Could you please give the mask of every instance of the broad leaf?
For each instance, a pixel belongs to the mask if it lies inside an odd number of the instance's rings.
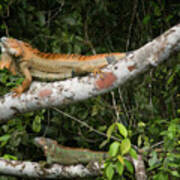
[[[123,174],[124,168],[123,164],[121,162],[117,162],[116,164],[116,168],[119,175],[121,176]]]
[[[116,156],[119,151],[120,145],[120,143],[116,141],[114,142],[110,145],[109,152],[110,156]]]
[[[107,136],[109,140],[110,138],[112,133],[115,127],[115,124],[113,124],[108,128],[107,132]]]
[[[111,180],[113,178],[114,174],[114,170],[112,164],[111,164],[106,168],[105,172],[108,179],[109,180]]]
[[[130,154],[132,158],[137,159],[137,153],[136,152],[132,147],[129,151]]]
[[[119,123],[116,123],[116,124],[121,135],[125,136],[123,137],[126,138],[128,134],[128,133],[124,125]]]
[[[131,147],[131,143],[129,139],[127,138],[128,139],[124,139],[121,143],[121,154],[123,155],[129,152],[129,151]]]
[[[128,171],[133,174],[134,172],[134,170],[133,166],[129,161],[125,160],[124,163],[125,161],[125,165]]]

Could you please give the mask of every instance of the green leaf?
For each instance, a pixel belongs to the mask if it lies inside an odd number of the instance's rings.
[[[179,175],[178,171],[171,171],[171,174],[176,177],[180,177],[180,173]]]
[[[122,176],[124,169],[124,167],[122,163],[118,162],[116,164],[116,169],[119,175]]]
[[[139,135],[138,138],[138,143],[137,143],[139,147],[142,143],[142,135]]]
[[[155,175],[154,177],[153,175],[153,180],[168,180],[169,179],[167,174],[165,174],[161,172],[160,173]]]
[[[172,84],[172,82],[174,79],[175,73],[173,73],[169,78],[167,82],[168,86],[171,82]]]
[[[109,144],[109,140],[104,140],[99,146],[100,149],[104,147],[108,142]]]
[[[7,160],[12,160],[10,159],[14,160],[17,160],[17,157],[9,154],[5,154],[4,156],[3,154],[3,158]]]
[[[144,25],[148,24],[149,20],[150,22],[151,16],[150,15],[146,15],[143,20],[144,21],[142,21]]]
[[[105,173],[108,179],[109,180],[111,180],[113,178],[114,174],[114,170],[112,164],[111,164],[106,168]]]
[[[121,135],[125,136],[123,137],[126,138],[128,134],[128,133],[124,125],[119,123],[116,123],[116,124]]]
[[[124,165],[124,158],[120,155],[118,155],[117,158],[122,165]]]
[[[178,108],[177,113],[180,114],[180,109],[179,110]]]
[[[32,126],[32,128],[34,132],[40,132],[41,128],[41,117],[37,115],[34,120]]]
[[[157,154],[154,150],[151,154],[152,157],[150,158],[148,162],[150,167],[151,167],[157,164],[159,161],[157,157]]]
[[[40,12],[36,12],[38,13],[36,14],[39,20],[39,22],[38,23],[42,26],[44,26],[46,22],[45,17],[45,15],[43,11],[38,11]]]
[[[130,148],[129,152],[131,157],[135,159],[137,159],[137,155],[136,151],[132,148]]]
[[[97,105],[94,105],[92,108],[91,116],[94,116],[98,114],[98,109]]]
[[[11,136],[10,134],[7,134],[0,137],[0,142],[8,141]]]
[[[134,173],[134,169],[133,166],[129,161],[125,160],[124,159],[125,165],[126,167],[129,172],[133,174]]]
[[[128,139],[124,139],[121,143],[121,154],[123,155],[129,152],[129,151],[131,147],[131,143],[129,139],[127,138]]]
[[[135,159],[137,159],[137,155],[136,150],[135,151],[132,147],[129,151],[130,156]]]
[[[76,20],[72,17],[66,17],[68,18],[64,18],[65,23],[70,24],[68,25],[74,26],[76,24]]]
[[[110,145],[109,152],[110,156],[112,156],[112,157],[117,155],[117,154],[119,151],[120,143],[116,141],[114,142]]]
[[[156,16],[161,16],[161,11],[159,6],[155,6],[154,11],[154,12]]]
[[[108,128],[107,133],[107,137],[109,140],[115,127],[115,124],[113,124]]]

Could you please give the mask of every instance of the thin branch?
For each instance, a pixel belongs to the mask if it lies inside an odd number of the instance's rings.
[[[5,20],[3,20],[3,23],[5,27],[5,32],[6,36],[10,37],[8,36],[11,36],[9,34],[9,30]]]
[[[87,23],[88,14],[86,16],[86,20],[84,24],[84,29],[85,37],[85,41],[84,42],[90,47],[93,54],[96,54],[96,51],[92,43],[89,38],[88,31],[88,21]],[[88,11],[86,12],[88,13]]]
[[[48,108],[47,113],[47,125],[44,131],[43,136],[46,136],[46,134],[48,130],[50,122],[50,110]]]
[[[127,108],[125,104],[124,99],[121,92],[120,88],[119,86],[118,91],[119,96],[123,109],[124,113],[125,112],[127,119],[129,119],[129,116]]]
[[[131,40],[132,27],[133,27],[134,20],[136,16],[137,9],[138,5],[138,0],[134,0],[134,5],[133,9],[132,13],[133,11],[131,18],[129,27],[127,40],[126,45],[126,51],[128,51],[130,42]]]
[[[59,5],[58,9],[55,10],[55,12],[51,17],[49,16],[47,21],[46,23],[48,26],[51,22],[51,21],[55,19],[62,10],[62,9],[64,5],[64,0],[62,0],[60,3],[60,7]],[[48,14],[48,15],[50,15],[49,13],[52,11],[49,11]]]
[[[156,143],[151,146],[151,149],[155,149],[154,148],[163,144],[164,144],[164,141],[159,141],[161,142]]]
[[[116,122],[120,121],[121,122],[119,114],[119,110],[118,110],[116,101],[115,96],[113,91],[111,91],[112,101],[113,105],[116,115]]]

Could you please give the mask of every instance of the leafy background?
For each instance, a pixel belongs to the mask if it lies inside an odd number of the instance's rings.
[[[107,140],[107,138],[95,133],[90,129],[62,114],[66,113],[86,123],[101,132],[106,132],[112,123],[119,122],[124,124],[127,129],[132,144],[136,145],[142,149],[149,179],[178,179],[180,176],[180,123],[179,115],[180,111],[179,106],[180,91],[179,87],[180,71],[179,59],[180,55],[177,54],[170,57],[169,62],[140,76],[137,80],[133,80],[121,89],[117,89],[104,95],[92,98],[91,99],[61,108],[61,113],[54,109],[48,109],[24,114],[11,119],[8,123],[1,125],[0,132],[0,156],[9,159],[27,160],[34,161],[43,160],[44,158],[40,150],[36,148],[32,142],[33,138],[37,136],[44,136],[56,139],[59,143],[67,146],[88,148],[96,150],[108,150],[113,140]],[[110,0],[88,0],[84,1],[80,0],[73,1],[57,0],[22,0],[0,0],[0,36],[10,36],[28,42],[40,50],[45,52],[90,54],[109,52],[121,52],[133,50],[138,48],[159,35],[169,28],[178,23],[180,18],[180,4],[179,0],[151,0],[147,1],[139,0],[114,1]],[[0,95],[7,93],[14,86],[22,81],[22,77],[15,77],[11,75],[5,70],[1,70],[0,75]],[[114,178],[125,179],[134,179],[134,174],[125,171],[119,178],[117,174],[111,177],[106,174],[98,179]],[[15,178],[5,177],[1,176],[1,179],[17,179]],[[116,129],[112,133],[118,137]]]

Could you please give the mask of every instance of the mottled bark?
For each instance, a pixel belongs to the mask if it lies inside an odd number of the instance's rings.
[[[87,166],[81,164],[75,165],[65,166],[58,164],[53,164],[45,168],[41,163],[24,161],[6,160],[0,159],[0,174],[2,174],[11,176],[24,177],[32,178],[53,179],[62,179],[66,178],[70,179],[78,177],[85,177],[96,176],[101,175],[101,171],[104,168],[102,164],[100,166],[99,162],[92,162],[90,166],[85,167]],[[135,168],[136,180],[146,180],[146,176],[144,167],[144,163],[140,155],[137,160],[132,160],[129,156],[126,158],[132,162]]]
[[[52,164],[51,166],[47,168],[43,167],[43,165],[39,163],[33,162],[24,161],[6,160],[0,159],[0,174],[8,175],[12,176],[25,177],[33,178],[52,179],[58,179],[71,178],[80,177],[95,176],[99,175],[100,172],[98,171],[92,171],[92,172],[87,168],[81,164],[68,166],[64,166],[57,164]]]
[[[146,180],[147,178],[145,167],[145,166],[142,155],[139,155],[137,161],[136,159],[132,159],[133,164],[135,169],[135,174],[136,180]]]

